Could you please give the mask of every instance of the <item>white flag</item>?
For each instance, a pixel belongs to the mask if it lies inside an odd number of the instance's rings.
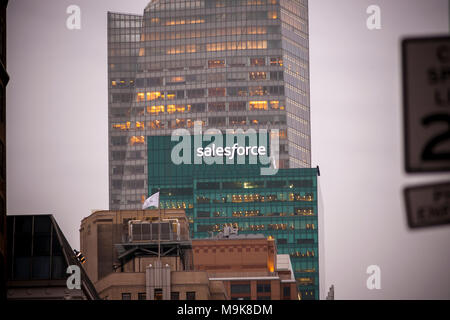
[[[159,208],[159,196],[160,192],[158,190],[158,192],[152,195],[144,201],[142,209],[144,209],[143,210],[150,207],[155,206],[153,207]]]

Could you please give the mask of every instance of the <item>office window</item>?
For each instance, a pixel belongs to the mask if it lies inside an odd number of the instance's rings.
[[[122,293],[122,300],[131,300],[131,293]]]
[[[235,102],[230,102],[229,105],[229,111],[245,111],[246,109],[246,102],[242,101],[239,101]]]
[[[267,101],[250,101],[249,104],[249,110],[268,110],[268,106]]]
[[[210,126],[219,125],[225,125],[226,123],[226,117],[213,117],[209,118],[209,124]]]
[[[208,107],[208,111],[218,112],[225,111],[225,103],[223,102],[220,102],[216,103],[209,103]]]
[[[194,292],[186,292],[186,300],[196,300],[196,293]]]
[[[179,294],[179,292],[171,292],[171,300],[178,300],[180,299]]]
[[[266,72],[249,72],[249,79],[252,80],[265,80],[266,78]],[[271,79],[273,80],[272,77]]]
[[[203,89],[190,89],[192,90],[187,90],[187,97],[190,98],[200,98],[205,96],[205,90]]]
[[[240,116],[242,117],[229,117],[229,124],[232,125],[245,125],[246,123],[246,117],[244,116]]]
[[[183,76],[174,76],[172,77],[168,77],[170,78],[166,79],[166,84],[180,84],[185,83],[185,77]]]
[[[231,82],[234,81],[246,81],[247,79],[247,73],[243,72],[235,72],[231,73],[228,73],[227,76],[227,80]]]
[[[227,59],[228,63],[228,66],[233,67],[238,67],[245,66],[247,61],[247,58],[243,57],[232,57]]]
[[[231,96],[247,96],[248,91],[247,87],[230,87],[226,90],[228,90],[228,95]]]
[[[208,88],[208,96],[211,97],[224,97],[226,92],[226,89],[224,88]]]
[[[212,82],[224,82],[226,78],[226,74],[224,73],[212,73],[207,75],[207,81],[211,83]]]
[[[208,68],[220,68],[225,67],[225,61],[223,60],[209,60],[208,63]]]
[[[250,65],[253,66],[264,66],[265,64],[265,59],[264,57],[260,57],[258,58],[251,58],[250,61]]]
[[[255,86],[257,87],[250,87],[249,90],[249,95],[252,96],[260,96],[267,95],[268,92],[267,87],[259,86]]]
[[[138,300],[146,300],[146,293],[138,293]]]
[[[231,284],[231,294],[237,294],[246,293],[250,293],[250,284]]]
[[[289,298],[291,294],[290,291],[290,286],[287,286],[283,287],[283,295],[285,298]]]
[[[283,66],[283,61],[281,57],[271,57],[270,60],[270,65],[273,66]]]
[[[199,103],[195,104],[192,104],[191,107],[191,112],[205,112],[206,108],[206,105],[203,103]]]
[[[258,283],[257,286],[257,292],[260,293],[270,293],[271,291],[271,284],[269,283]]]
[[[154,300],[163,300],[163,293],[161,288],[155,288],[154,291]]]

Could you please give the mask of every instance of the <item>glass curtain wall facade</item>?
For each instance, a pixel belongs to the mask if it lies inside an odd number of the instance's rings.
[[[150,192],[154,193],[160,190],[160,208],[185,209],[190,223],[191,238],[205,238],[223,231],[225,225],[238,228],[239,234],[248,234],[261,233],[276,239],[278,253],[290,255],[301,299],[319,299],[319,279],[318,172],[318,168],[303,168],[281,169],[274,175],[260,175],[260,165],[254,164],[187,164],[175,165],[171,160],[172,149],[179,142],[172,142],[170,136],[154,136],[148,137],[148,179]]]
[[[309,96],[308,9],[307,0],[162,0],[151,1],[145,9],[143,16],[114,13],[108,13],[109,156],[110,188],[110,209],[138,209],[149,192],[147,177],[147,136],[170,135],[174,129],[181,128],[191,130],[195,121],[200,121],[205,128],[243,128],[272,128],[280,130],[280,151],[279,168],[309,168],[311,164]]]

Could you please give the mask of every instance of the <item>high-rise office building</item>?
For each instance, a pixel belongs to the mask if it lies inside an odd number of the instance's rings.
[[[143,201],[149,192],[147,165],[147,136],[170,135],[174,129],[183,128],[191,131],[195,121],[201,122],[204,128],[241,128],[245,130],[252,128],[278,129],[280,138],[280,155],[277,168],[309,168],[311,164],[309,95],[308,5],[306,0],[153,0],[145,8],[143,16],[108,12],[108,77],[109,99],[109,193],[111,210],[140,208]]]
[[[198,154],[194,145],[195,137],[190,135],[192,151],[183,150],[183,154],[191,153],[191,164],[176,164],[171,161],[173,151],[180,142],[171,140],[171,136],[148,136],[147,140],[148,146],[148,169],[149,192],[153,194],[160,191],[159,208],[178,209],[185,209],[190,225],[191,239],[202,239],[225,232],[226,227],[232,227],[242,235],[258,233],[275,239],[278,253],[290,255],[300,299],[318,299],[324,296],[323,237],[323,215],[320,192],[320,168],[297,168],[281,169],[273,175],[261,175],[261,164],[198,164]],[[210,143],[206,138],[201,147],[205,148]]]

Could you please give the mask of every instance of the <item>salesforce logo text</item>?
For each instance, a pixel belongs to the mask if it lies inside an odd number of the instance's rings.
[[[259,129],[258,132],[254,129],[249,129],[245,131],[242,129],[227,129],[224,135],[219,129],[211,128],[203,132],[201,123],[195,122],[193,135],[186,129],[177,129],[172,132],[171,141],[178,143],[172,147],[171,156],[171,160],[175,165],[186,164],[259,164],[261,175],[275,175],[278,171],[277,164],[279,157],[279,129],[274,129],[270,130],[270,134],[267,129]]]
[[[240,146],[236,143],[231,147],[217,147],[214,143],[209,147],[204,147],[206,148],[201,147],[196,149],[197,155],[199,157],[204,157],[204,156],[208,157],[217,155],[218,156],[224,156],[230,159],[234,159],[236,152],[238,156],[245,156],[254,155],[252,156],[266,155],[266,146]]]

